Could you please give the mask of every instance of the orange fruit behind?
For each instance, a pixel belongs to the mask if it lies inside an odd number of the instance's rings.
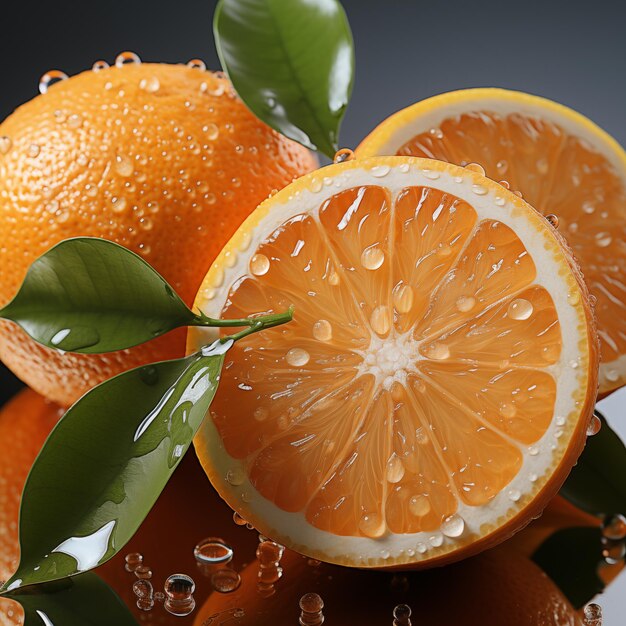
[[[96,236],[112,240],[144,256],[171,284],[189,305],[211,262],[242,221],[268,194],[315,167],[315,159],[306,149],[276,133],[253,116],[234,93],[229,81],[219,74],[181,65],[131,63],[98,71],[88,71],[51,86],[48,91],[22,106],[0,125],[0,307],[15,295],[31,262],[56,243],[73,236]],[[12,323],[0,323],[0,358],[31,387],[56,402],[67,405],[97,383],[121,371],[148,362],[179,356],[184,353],[184,329],[130,350],[98,356],[59,353],[37,345]]]
[[[18,532],[18,520],[21,495],[24,484],[31,467],[48,435],[63,413],[61,408],[43,398],[31,390],[22,390],[0,410],[0,443],[2,450],[0,457],[0,581],[7,580],[16,569],[19,557]],[[2,599],[0,603],[0,625],[22,623],[17,621],[16,605]]]

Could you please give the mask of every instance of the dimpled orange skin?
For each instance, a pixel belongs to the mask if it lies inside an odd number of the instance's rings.
[[[276,133],[253,116],[234,93],[228,80],[221,75],[181,65],[153,64],[129,64],[96,72],[88,71],[51,86],[47,92],[22,106],[0,124],[0,307],[16,294],[30,264],[54,244],[73,236],[95,236],[112,240],[140,254],[164,276],[188,304],[192,303],[199,285],[215,256],[247,215],[274,190],[316,167],[316,161],[308,150]],[[12,323],[0,323],[0,358],[33,389],[58,403],[68,406],[92,386],[123,370],[147,363],[184,355],[185,333],[183,329],[126,351],[100,355],[61,354],[38,345]]]
[[[25,480],[36,457],[50,432],[64,412],[60,407],[48,401],[31,390],[23,390],[4,406],[0,411],[0,441],[3,445],[3,452],[0,456],[0,581],[7,580],[16,569],[19,557],[18,534],[18,522],[20,499]],[[6,600],[0,600],[0,626],[22,623],[19,619],[21,611],[17,605]]]

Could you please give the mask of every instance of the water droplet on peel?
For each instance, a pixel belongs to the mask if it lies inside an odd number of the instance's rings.
[[[125,51],[116,56],[115,63],[116,67],[122,67],[125,65],[140,64],[141,60],[139,56],[135,53],[130,51]]]
[[[30,144],[27,150],[27,154],[28,156],[33,158],[37,157],[40,153],[40,147],[37,143],[34,143]]]
[[[361,263],[364,268],[370,270],[375,270],[379,268],[383,265],[385,258],[385,253],[380,247],[373,245],[362,251],[361,258]]]
[[[158,78],[154,76],[150,77],[144,78],[140,81],[139,86],[140,88],[148,93],[155,93],[159,91],[160,87],[160,82]]]
[[[117,197],[115,196],[111,198],[112,210],[116,213],[122,213],[126,209],[127,203],[126,199],[123,197]]]
[[[213,141],[217,139],[219,135],[219,130],[218,126],[214,123],[210,123],[203,126],[203,130],[206,134],[208,140]]]
[[[385,177],[389,173],[391,169],[389,165],[379,165],[371,168],[370,170],[370,174],[375,177],[380,178]]]
[[[387,463],[387,467],[386,472],[387,481],[391,483],[398,483],[403,478],[405,473],[405,469],[401,459],[393,452]]]
[[[97,60],[92,66],[92,71],[97,72],[101,71],[110,67],[108,63],[106,61],[102,60]]]
[[[465,166],[465,169],[481,174],[484,177],[486,173],[485,170],[482,166],[477,163],[470,163]]]
[[[399,282],[394,288],[392,295],[394,307],[399,314],[406,314],[411,310],[414,300],[414,292],[411,286]]]
[[[294,347],[289,350],[286,355],[286,360],[288,364],[294,367],[300,367],[304,366],[309,362],[310,358],[309,353],[305,350],[301,348]]]
[[[595,412],[592,417],[589,425],[586,432],[587,436],[594,436],[601,430],[602,423],[600,418]]]
[[[436,180],[440,178],[440,173],[436,171],[428,169],[423,169],[423,173],[426,178],[430,180]]]
[[[418,517],[421,517],[429,513],[431,509],[431,506],[428,497],[423,495],[413,495],[409,500],[408,506],[410,513]]]
[[[553,214],[549,214],[545,216],[545,217],[549,224],[554,228],[558,228],[559,222],[559,220],[557,216]]]
[[[448,537],[455,538],[459,537],[463,534],[465,527],[465,521],[461,516],[457,514],[453,514],[445,519],[441,526],[441,531],[444,535]]]
[[[533,304],[527,300],[519,298],[512,301],[509,305],[507,312],[508,315],[511,319],[520,321],[528,319],[533,313]]]
[[[472,187],[472,192],[476,194],[476,195],[483,196],[487,194],[488,192],[487,188],[481,185],[477,184],[473,184]]]
[[[197,561],[202,564],[209,564],[211,565],[231,562],[234,552],[231,546],[225,543],[223,539],[215,537],[210,537],[204,539],[197,544],[194,549],[194,556]]]
[[[230,568],[223,568],[213,573],[211,577],[211,584],[214,590],[220,593],[230,593],[238,589],[241,583],[241,577],[236,571]]]
[[[612,241],[612,237],[609,233],[605,232],[600,232],[595,235],[595,242],[598,247],[608,247]]]
[[[337,151],[333,159],[333,163],[341,163],[350,160],[354,159],[354,153],[352,149],[344,148]]]
[[[10,151],[12,146],[12,142],[11,138],[5,135],[6,136],[0,136],[0,154],[5,155]]]
[[[378,538],[384,535],[386,530],[386,526],[381,516],[376,513],[370,513],[363,515],[359,523],[359,529],[364,536],[371,538]]]
[[[443,360],[448,359],[450,355],[450,351],[447,345],[438,341],[427,346],[424,350],[424,354],[429,358],[435,360]]]
[[[250,270],[253,275],[257,276],[261,276],[266,274],[269,270],[270,266],[270,262],[267,256],[263,254],[255,254],[250,261]]]
[[[375,332],[380,335],[384,335],[389,332],[391,324],[391,319],[389,309],[386,305],[380,305],[373,310],[370,316],[370,325],[372,329]]]
[[[120,176],[125,177],[129,177],[133,174],[134,170],[132,159],[125,155],[117,154],[115,158],[114,166],[115,170]]]
[[[500,207],[504,206],[506,202],[504,198],[499,196],[496,196],[495,201],[494,201],[496,205]]]
[[[50,88],[57,83],[62,81],[68,79],[68,75],[63,72],[59,70],[51,70],[42,75],[39,82],[39,90],[41,94],[45,94]]]
[[[621,514],[613,514],[605,517],[602,524],[602,533],[605,538],[616,541],[620,541],[626,539],[626,517]]]
[[[456,307],[458,311],[463,312],[468,312],[473,309],[476,303],[476,299],[471,296],[460,296],[456,301]]]
[[[332,327],[331,323],[327,320],[322,319],[315,322],[313,326],[313,335],[316,340],[321,341],[330,341],[332,338]]]
[[[508,495],[509,499],[513,502],[517,502],[519,501],[521,497],[521,493],[519,490],[515,489],[511,489],[510,491],[509,489]]]
[[[436,533],[432,535],[431,535],[428,540],[431,546],[436,547],[440,547],[443,543],[443,534],[441,533]]]
[[[206,65],[204,61],[200,59],[196,58],[188,61],[186,65],[190,68],[199,70],[203,71],[206,70]]]

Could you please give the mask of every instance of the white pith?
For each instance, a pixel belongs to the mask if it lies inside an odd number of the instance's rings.
[[[545,434],[531,447],[517,444],[523,455],[523,464],[518,474],[505,489],[486,505],[473,508],[460,501],[457,512],[465,520],[465,530],[461,538],[484,536],[483,524],[501,525],[527,504],[526,493],[538,494],[551,475],[550,468],[563,455],[575,427],[580,410],[575,399],[588,385],[590,363],[587,348],[587,329],[585,315],[581,308],[569,304],[568,295],[581,290],[571,272],[562,273],[568,262],[548,229],[542,225],[543,218],[526,207],[517,197],[473,172],[447,165],[435,180],[427,159],[385,158],[391,165],[388,173],[382,176],[366,161],[340,173],[322,170],[306,177],[310,188],[300,188],[291,195],[285,190],[273,198],[271,208],[248,235],[238,240],[238,254],[231,245],[228,250],[228,264],[223,253],[198,297],[197,303],[206,315],[219,316],[233,281],[248,273],[249,260],[261,242],[284,222],[295,215],[306,213],[315,218],[322,203],[341,190],[364,185],[379,185],[390,190],[393,204],[398,193],[408,186],[427,186],[450,193],[470,204],[478,215],[476,226],[484,219],[498,220],[513,229],[535,261],[536,273],[534,284],[543,286],[552,296],[563,332],[561,357],[557,363],[542,370],[551,374],[558,383],[553,419]],[[260,495],[246,478],[241,485],[231,485],[225,478],[229,470],[243,467],[243,463],[227,454],[212,419],[206,419],[196,443],[200,457],[211,458],[214,469],[205,467],[221,494],[245,516],[264,521],[265,527],[260,529],[276,536],[306,554],[308,546],[315,545],[315,553],[335,562],[366,566],[427,560],[454,550],[460,540],[435,532],[400,534],[389,533],[378,539],[341,536],[314,528],[301,513],[287,513]],[[378,384],[388,388],[396,380],[402,382],[417,356],[417,342],[392,333],[388,339],[375,339],[365,353],[361,373],[375,373]],[[189,340],[189,348],[208,343],[216,336],[216,329],[192,329]],[[478,196],[473,188],[476,184],[485,185],[489,192]],[[516,492],[522,494],[520,499],[510,497]]]
[[[558,126],[570,135],[582,140],[607,159],[626,188],[626,161],[623,150],[615,140],[589,120],[572,109],[546,99],[528,94],[500,89],[484,89],[478,88],[446,93],[430,98],[397,113],[386,120],[377,131],[377,136],[373,139],[367,138],[364,142],[363,156],[386,155],[395,155],[403,145],[417,135],[438,127],[448,118],[474,111],[487,111],[504,116],[517,113],[549,122]],[[626,353],[610,361],[601,361],[599,376],[600,391],[616,389],[626,384]]]

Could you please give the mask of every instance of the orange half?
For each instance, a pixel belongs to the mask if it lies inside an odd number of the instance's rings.
[[[601,347],[600,393],[605,394],[626,384],[626,152],[614,139],[588,119],[567,107],[542,98],[519,92],[486,88],[463,90],[442,94],[417,103],[393,115],[378,126],[357,148],[358,156],[389,155],[409,155],[439,159],[461,165],[476,161],[484,167],[488,176],[496,180],[504,179],[540,212],[558,216],[558,229],[566,238],[580,264],[595,303]]]
[[[234,318],[295,307],[294,322],[247,338],[228,351],[217,397],[194,444],[205,470],[224,499],[261,532],[298,551],[324,561],[363,567],[423,565],[458,559],[504,539],[540,511],[562,483],[583,447],[597,386],[596,341],[586,289],[567,249],[551,225],[519,197],[473,170],[424,159],[389,157],[345,162],[303,177],[264,202],[245,222],[212,266],[194,303],[207,315]],[[214,340],[216,329],[191,329],[188,342],[190,352]]]

